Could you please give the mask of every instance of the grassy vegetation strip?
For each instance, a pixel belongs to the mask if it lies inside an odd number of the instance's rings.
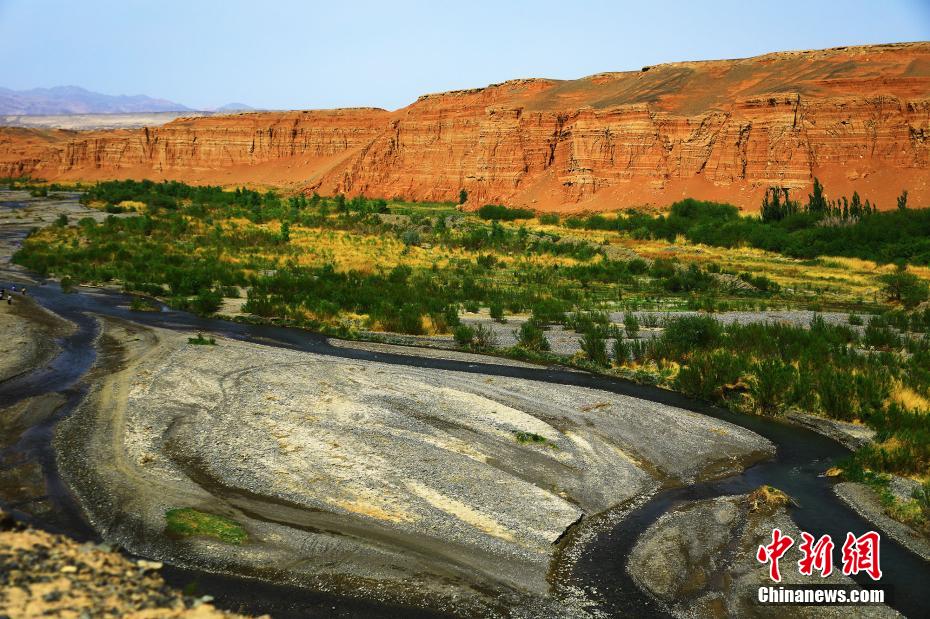
[[[207,513],[191,508],[179,508],[166,511],[166,532],[170,534],[183,537],[194,536],[212,537],[226,543],[239,545],[245,543],[248,537],[246,531],[239,523],[227,518]]]

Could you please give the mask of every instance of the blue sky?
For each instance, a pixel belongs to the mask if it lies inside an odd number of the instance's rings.
[[[424,93],[479,86],[520,77],[576,78],[604,71],[626,70],[667,61],[741,57],[787,49],[804,49],[868,43],[930,40],[930,0],[907,0],[660,2],[543,1],[531,2],[354,1],[328,2],[211,0],[0,0],[0,86],[18,89],[72,84],[108,94],[143,94],[165,98],[196,108],[209,108],[233,101],[265,108],[321,108],[355,106],[402,107]]]

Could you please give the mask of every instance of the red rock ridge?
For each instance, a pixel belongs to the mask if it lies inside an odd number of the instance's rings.
[[[538,79],[515,80],[483,88],[422,96],[410,106],[393,112],[376,109],[256,113],[177,120],[160,127],[139,130],[79,132],[0,129],[0,176],[29,174],[49,179],[164,178],[224,184],[255,183],[313,191],[428,200],[455,200],[461,187],[469,192],[471,207],[493,201],[545,210],[605,210],[645,204],[663,205],[685,196],[729,201],[753,210],[766,186],[778,183],[804,193],[817,175],[834,195],[858,191],[885,208],[894,208],[894,196],[908,188],[912,205],[930,205],[930,42],[770,54],[748,59],[664,64],[633,72],[605,73],[570,81]]]

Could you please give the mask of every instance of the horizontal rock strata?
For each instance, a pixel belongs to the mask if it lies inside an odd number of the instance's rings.
[[[315,191],[425,200],[457,200],[460,188],[469,191],[469,207],[498,201],[541,209],[605,209],[671,202],[684,196],[725,200],[754,210],[765,187],[775,184],[806,191],[816,174],[834,196],[856,190],[888,209],[901,190],[909,189],[913,204],[925,205],[930,195],[930,42],[770,54],[749,59],[663,64],[633,72],[607,73],[576,80],[516,80],[479,89],[428,95],[395,112],[373,109],[258,113],[179,119],[162,126],[142,129],[82,132],[8,128],[0,130],[0,176],[29,174],[49,179],[162,178],[225,184],[249,182]]]

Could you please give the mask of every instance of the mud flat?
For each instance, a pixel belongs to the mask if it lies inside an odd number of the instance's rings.
[[[783,617],[790,613],[791,617],[900,617],[897,612],[886,606],[766,606],[756,603],[758,587],[772,585],[768,565],[758,562],[755,555],[758,547],[771,542],[772,529],[777,527],[798,542],[801,532],[783,507],[755,503],[748,494],[687,503],[665,514],[642,534],[632,552],[628,569],[635,582],[657,599],[676,617]],[[795,545],[781,561],[782,585],[811,584],[811,577],[799,575],[796,561],[799,555]],[[817,584],[854,585],[852,580],[835,569],[830,576],[818,580]]]
[[[410,600],[456,612],[464,607],[489,613],[505,596],[538,600],[549,591],[545,573],[565,532],[579,520],[666,486],[729,475],[773,453],[773,445],[743,428],[683,410],[596,390],[524,380],[341,359],[222,339],[215,346],[189,345],[186,335],[105,318],[101,361],[93,373],[96,385],[83,405],[59,427],[56,443],[61,470],[103,536],[142,554],[196,567],[237,572],[384,599]],[[247,541],[237,546],[207,537],[178,538],[165,535],[167,510],[189,508],[235,520],[247,533]]]
[[[13,305],[8,304],[6,300],[0,302],[0,379],[0,383],[45,364],[59,351],[54,340],[70,332],[73,326],[33,302],[29,297],[14,292]]]

